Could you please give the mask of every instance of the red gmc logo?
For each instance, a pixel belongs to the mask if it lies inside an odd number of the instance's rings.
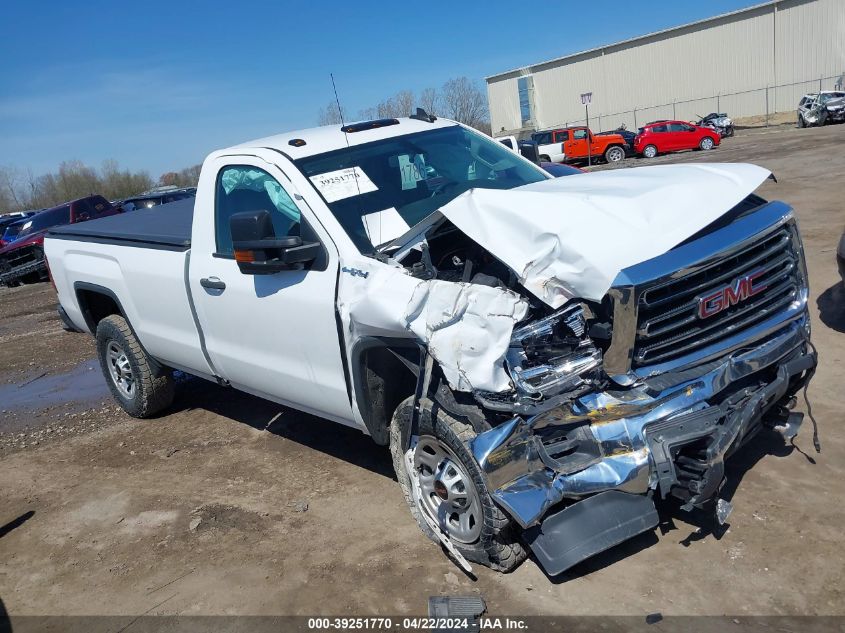
[[[766,271],[758,270],[746,276],[736,279],[732,283],[710,294],[698,298],[698,318],[706,319],[761,292],[766,289],[766,285],[754,286],[755,279],[759,278]]]

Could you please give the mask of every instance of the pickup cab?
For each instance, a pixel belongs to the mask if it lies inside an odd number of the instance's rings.
[[[420,111],[414,116],[295,131],[212,152],[203,163],[195,199],[54,229],[44,242],[66,329],[93,334],[103,374],[116,401],[132,416],[152,417],[172,404],[175,369],[358,429],[388,449],[408,507],[425,535],[445,548],[467,570],[473,561],[505,572],[518,566],[530,549],[549,575],[558,574],[584,559],[658,525],[656,506],[672,498],[685,511],[704,510],[724,521],[731,505],[720,497],[726,462],[743,445],[773,433],[793,438],[803,417],[791,409],[794,394],[810,380],[817,362],[810,341],[807,275],[797,226],[790,206],[753,194],[771,173],[748,164],[650,166],[556,179],[484,134]]]
[[[565,154],[564,143],[569,137],[568,129],[555,129],[551,130],[532,132],[531,139],[538,144],[538,150],[541,161],[548,162],[561,163],[565,161]]]

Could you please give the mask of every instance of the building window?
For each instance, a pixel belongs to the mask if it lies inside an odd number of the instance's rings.
[[[521,118],[521,122],[523,126],[532,124],[534,120],[534,88],[532,76],[525,76],[518,79],[518,92]]]

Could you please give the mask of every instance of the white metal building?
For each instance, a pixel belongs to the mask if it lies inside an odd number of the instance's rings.
[[[801,96],[807,92],[834,88],[845,71],[845,0],[773,0],[730,13],[486,77],[492,129],[495,135],[584,123],[585,112],[580,93],[592,92],[590,123],[595,130],[610,130],[624,123],[630,130],[654,119],[673,118],[689,120],[716,110],[736,118],[794,111]]]

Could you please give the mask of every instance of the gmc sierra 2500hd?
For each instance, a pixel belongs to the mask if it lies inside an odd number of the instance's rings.
[[[719,498],[725,459],[760,433],[796,434],[802,415],[790,411],[796,393],[811,377],[817,363],[810,342],[807,275],[797,226],[790,207],[752,194],[770,173],[753,165],[710,164],[644,167],[556,179],[495,141],[456,123],[418,112],[416,116],[296,131],[213,152],[203,163],[196,199],[53,230],[45,243],[66,326],[95,335],[102,370],[116,399],[131,416],[149,417],[171,404],[174,368],[360,429],[389,450],[408,505],[423,532],[468,567],[468,559],[506,572],[521,563],[530,547],[548,574],[558,574],[581,560],[658,525],[655,504],[672,497],[686,510],[709,509],[723,519],[730,505]]]

